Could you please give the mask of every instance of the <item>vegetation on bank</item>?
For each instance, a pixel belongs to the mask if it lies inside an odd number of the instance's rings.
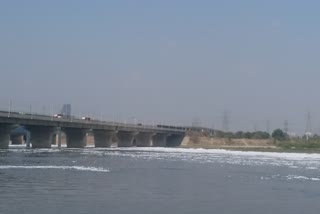
[[[191,141],[195,144],[201,145],[201,137],[214,138],[220,138],[229,139],[230,143],[234,139],[238,139],[261,140],[270,140],[271,144],[281,150],[290,151],[290,150],[299,151],[310,151],[310,152],[314,151],[319,152],[320,150],[320,136],[316,135],[311,136],[293,137],[289,137],[289,135],[280,129],[277,129],[272,132],[271,136],[269,133],[260,131],[254,132],[228,132],[218,131],[218,130],[213,133],[203,132],[188,132]]]
[[[310,136],[294,137],[290,137],[284,132],[280,129],[276,129],[272,134],[272,138],[274,139],[275,143],[275,145],[283,149],[303,150],[306,149],[320,149],[320,136],[316,135]]]
[[[313,139],[305,140],[307,139],[289,139],[291,140],[281,141],[276,141],[275,145],[283,149],[304,150],[302,149],[320,149],[320,141],[318,138],[317,140]]]
[[[266,132],[261,131],[251,132],[244,132],[240,131],[236,132],[224,132],[219,130],[215,130],[214,132],[203,131],[203,132],[190,131],[189,130],[188,135],[192,136],[196,135],[197,136],[201,136],[219,138],[238,139],[270,139],[270,134]]]

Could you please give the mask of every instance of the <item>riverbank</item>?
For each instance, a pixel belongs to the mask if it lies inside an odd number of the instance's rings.
[[[269,152],[274,152],[297,153],[320,153],[320,141],[311,140],[307,141],[299,139],[299,140],[276,141],[272,139],[266,139],[268,140],[260,139],[236,139],[218,138],[214,138],[202,136],[186,136],[183,141],[180,147],[183,148],[192,148],[215,149],[222,149],[236,151],[246,151]]]

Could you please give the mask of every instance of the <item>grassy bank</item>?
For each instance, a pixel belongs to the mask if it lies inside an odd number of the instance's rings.
[[[291,140],[281,141],[276,141],[275,144],[278,147],[282,149],[289,150],[305,150],[320,151],[320,139],[312,139],[308,140],[304,139],[289,139]]]
[[[194,148],[213,149],[222,149],[234,151],[247,151],[266,152],[274,152],[293,153],[320,153],[320,148],[316,148],[296,147],[289,147],[283,146],[285,147],[278,146],[268,147],[260,146],[262,147],[256,146],[252,147],[244,146],[204,146],[198,145],[200,146],[181,146],[181,148]]]
[[[181,146],[183,148],[193,148],[216,149],[223,149],[237,151],[248,151],[271,152],[289,152],[312,153],[320,153],[320,139],[308,139],[310,140],[302,139],[291,139],[283,141],[278,141],[271,139],[268,140],[240,139],[212,138],[208,137],[197,137],[196,140],[193,136],[191,137],[186,137],[186,138]]]

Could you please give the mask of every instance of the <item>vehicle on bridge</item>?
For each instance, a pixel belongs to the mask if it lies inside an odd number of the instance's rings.
[[[64,118],[64,115],[62,114],[56,114],[52,116],[55,118]]]
[[[80,119],[84,120],[91,121],[91,118],[89,117],[83,117]]]

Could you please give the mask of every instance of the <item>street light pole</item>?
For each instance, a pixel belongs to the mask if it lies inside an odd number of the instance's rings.
[[[10,98],[9,104],[9,108],[8,117],[12,116],[11,115],[12,107],[12,100]]]
[[[31,104],[29,108],[31,109],[29,109],[30,111],[30,117],[32,120],[32,106]]]

